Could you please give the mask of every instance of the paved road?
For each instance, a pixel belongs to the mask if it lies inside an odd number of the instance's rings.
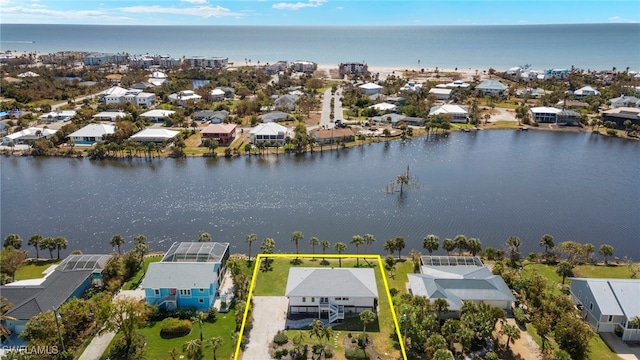
[[[243,360],[260,360],[269,359],[269,345],[279,330],[284,330],[286,323],[286,317],[288,306],[288,299],[283,296],[255,296],[251,298],[254,303],[253,317],[254,316],[252,329],[249,334],[249,341],[242,357]]]
[[[331,95],[331,89],[327,89],[324,93],[323,100],[321,117],[320,126],[325,128],[330,129],[334,127],[334,123],[330,120],[331,107],[330,105],[332,97],[334,100],[334,120],[343,118],[342,114],[343,110],[342,105],[340,98],[341,91],[339,88],[334,95]]]

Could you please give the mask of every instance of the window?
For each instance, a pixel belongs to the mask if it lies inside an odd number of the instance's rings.
[[[201,297],[199,300],[199,303],[204,303],[204,301]]]
[[[160,294],[160,290],[158,289],[154,289],[154,294],[157,298]]]
[[[311,301],[312,303],[315,302],[315,297],[311,297]]]
[[[608,322],[612,322],[613,320],[613,315],[609,315],[608,318]]]
[[[593,308],[593,303],[591,302],[589,306],[589,309],[592,310]]]
[[[306,302],[306,297],[302,297],[302,302]]]
[[[199,290],[201,293],[205,291],[203,290],[205,289],[201,288]]]
[[[350,299],[346,297],[341,299],[344,301],[348,301]]]
[[[180,295],[190,296],[191,294],[191,290],[189,289],[180,289],[179,291]]]

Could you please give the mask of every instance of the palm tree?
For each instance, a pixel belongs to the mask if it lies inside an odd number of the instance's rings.
[[[216,352],[223,344],[223,338],[219,336],[214,336],[216,337],[208,338],[205,342],[205,346],[212,348],[213,352],[213,360],[217,360],[216,353]]]
[[[510,258],[512,262],[515,262],[519,260],[520,256],[520,251],[521,241],[519,237],[515,236],[512,236],[508,238],[507,243],[510,253]]]
[[[199,312],[196,312],[195,316],[191,317],[191,321],[193,322],[197,322],[199,326],[200,343],[204,340],[203,339],[202,324],[204,320],[206,320],[208,315],[201,311],[197,311]]]
[[[320,246],[322,247],[323,251],[323,260],[325,260],[324,254],[325,256],[326,254],[326,249],[330,247],[330,242],[326,240],[324,240],[320,242]]]
[[[516,325],[510,324],[503,324],[501,328],[500,333],[502,335],[506,335],[507,337],[506,349],[508,350],[511,342],[515,342],[515,340],[519,339],[521,335],[519,330]]]
[[[257,240],[257,236],[255,233],[251,233],[246,236],[246,241],[249,245],[249,262],[251,259],[251,248],[252,242],[256,241]]]
[[[342,252],[346,251],[347,247],[347,245],[346,244],[342,242],[339,242],[334,245],[334,247],[335,251],[339,253],[337,254],[342,254]],[[341,260],[342,258],[340,256],[339,261],[339,267],[341,267]]]
[[[303,233],[300,231],[296,231],[292,233],[291,237],[291,241],[295,243],[296,249],[296,255],[299,255],[299,241],[303,239],[304,237]]]
[[[9,337],[12,332],[3,325],[8,321],[16,321],[17,319],[13,317],[6,315],[6,314],[13,306],[12,302],[8,302],[6,298],[0,295],[0,334],[5,337]]]
[[[53,243],[53,238],[47,237],[48,238],[44,238],[40,243],[40,249],[46,249],[48,250],[50,254],[50,258],[53,259],[53,249],[54,251],[56,247],[54,241]]]
[[[198,242],[211,242],[212,238],[210,234],[208,232],[204,232],[200,234]]]
[[[573,276],[573,265],[571,262],[567,261],[562,261],[557,265],[556,269],[556,273],[562,277],[562,286],[563,284],[564,286],[566,277],[567,277]]]
[[[21,248],[22,244],[22,240],[20,236],[16,234],[10,234],[5,237],[3,247],[6,248],[10,246],[17,250]]]
[[[178,352],[177,351],[175,347],[168,352],[170,360],[178,360],[179,358]]]
[[[401,250],[403,250],[405,248],[406,244],[404,237],[398,237],[394,238],[395,248],[398,252],[398,258],[400,261],[401,257]]]
[[[600,247],[599,252],[602,256],[603,254],[605,266],[606,265],[608,264],[607,258],[608,260],[608,257],[613,255],[614,249],[611,245],[605,244],[604,244]]]
[[[358,247],[364,243],[364,240],[362,236],[360,235],[356,235],[352,237],[351,244],[354,244],[356,248],[356,255],[360,254],[359,253],[358,249],[360,248]],[[356,266],[359,266],[359,260],[358,256],[356,256],[356,260],[357,262]]]
[[[595,248],[594,245],[590,243],[586,243],[585,245],[584,243],[584,250],[586,254],[586,261],[589,262],[590,262],[592,258],[592,254],[596,253],[595,252]]]
[[[476,238],[469,238],[467,241],[467,250],[472,254],[470,255],[475,256],[482,251],[482,244],[480,240]]]
[[[429,252],[429,256],[430,254],[431,256],[433,251],[437,251],[439,247],[439,240],[438,236],[431,234],[429,235],[423,239],[423,248]]]
[[[120,253],[121,255],[121,244],[122,246],[125,242],[125,240],[121,235],[117,234],[112,237],[110,241],[110,245],[113,247],[117,247],[119,255]]]
[[[390,240],[385,241],[384,246],[384,250],[389,251],[391,255],[392,254],[396,251],[395,242],[393,239],[388,239]]]
[[[400,195],[403,195],[403,189],[404,185],[408,185],[409,183],[409,179],[408,175],[404,174],[400,175],[398,175],[396,181],[400,186]]]
[[[368,245],[369,245],[375,242],[375,238],[374,235],[370,234],[365,234],[363,237],[365,245],[365,248],[364,253],[368,253],[367,252]]]
[[[319,244],[319,239],[316,237],[311,237],[310,239],[310,243],[312,246],[312,252],[314,256],[313,259],[315,259],[315,246]]]
[[[34,246],[34,247],[36,251],[36,259],[39,259],[39,246],[43,239],[43,237],[42,236],[38,234],[33,234],[28,240],[27,244],[30,246]]]
[[[554,242],[554,238],[552,235],[546,234],[542,236],[540,240],[539,245],[544,247],[545,249],[545,255],[547,255],[549,249],[553,249],[555,246]]]
[[[459,255],[462,255],[462,252],[466,249],[467,245],[467,239],[465,235],[457,235],[453,240],[455,244],[459,251]]]
[[[68,245],[68,242],[66,238],[62,237],[57,237],[53,239],[53,243],[54,243],[57,250],[57,258],[59,261],[60,257],[60,250],[62,249],[66,249]]]
[[[434,302],[434,307],[437,314],[439,320],[441,320],[441,315],[444,313],[448,312],[449,308],[449,304],[447,300],[443,298],[437,298]]]
[[[456,244],[455,243],[452,239],[448,238],[447,238],[443,241],[442,246],[442,247],[446,252],[447,250],[447,255],[451,255],[449,254],[456,248]]]
[[[376,314],[369,310],[365,310],[360,313],[360,319],[363,325],[363,339],[362,343],[363,349],[366,345],[366,328],[367,324],[373,322],[376,318]]]
[[[318,319],[314,319],[310,326],[309,333],[310,338],[316,337],[318,339],[318,343],[321,344],[322,343],[323,331],[324,326],[321,320]]]
[[[193,340],[186,341],[183,345],[183,351],[188,355],[186,356],[190,359],[198,360],[202,358],[202,345],[201,341],[197,339],[193,339]]]

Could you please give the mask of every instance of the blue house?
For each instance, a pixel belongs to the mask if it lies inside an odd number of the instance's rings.
[[[12,333],[6,341],[13,345],[20,345],[23,341],[17,337],[25,328],[26,323],[34,316],[40,313],[56,309],[71,299],[83,296],[85,292],[93,286],[102,286],[102,271],[111,255],[70,255],[58,265],[53,265],[47,270],[47,274],[42,278],[18,281],[1,286],[0,293],[13,305],[4,315],[17,319],[4,321],[2,325]]]
[[[154,304],[169,310],[192,307],[205,312],[212,307],[218,294],[218,288],[224,276],[226,269],[226,263],[229,257],[229,244],[212,242],[183,242],[174,243],[160,262],[150,264],[146,275],[141,285],[144,290],[147,303]]]

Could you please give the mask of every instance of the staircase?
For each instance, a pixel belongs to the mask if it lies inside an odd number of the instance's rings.
[[[159,307],[163,305],[165,305],[166,310],[175,310],[177,307],[176,295],[174,293],[173,295],[169,295],[162,298],[156,303]]]
[[[328,311],[329,319],[329,323],[334,323],[335,321],[344,319],[344,315],[345,313],[344,309],[344,305],[337,305],[333,303],[329,302],[327,307]]]

